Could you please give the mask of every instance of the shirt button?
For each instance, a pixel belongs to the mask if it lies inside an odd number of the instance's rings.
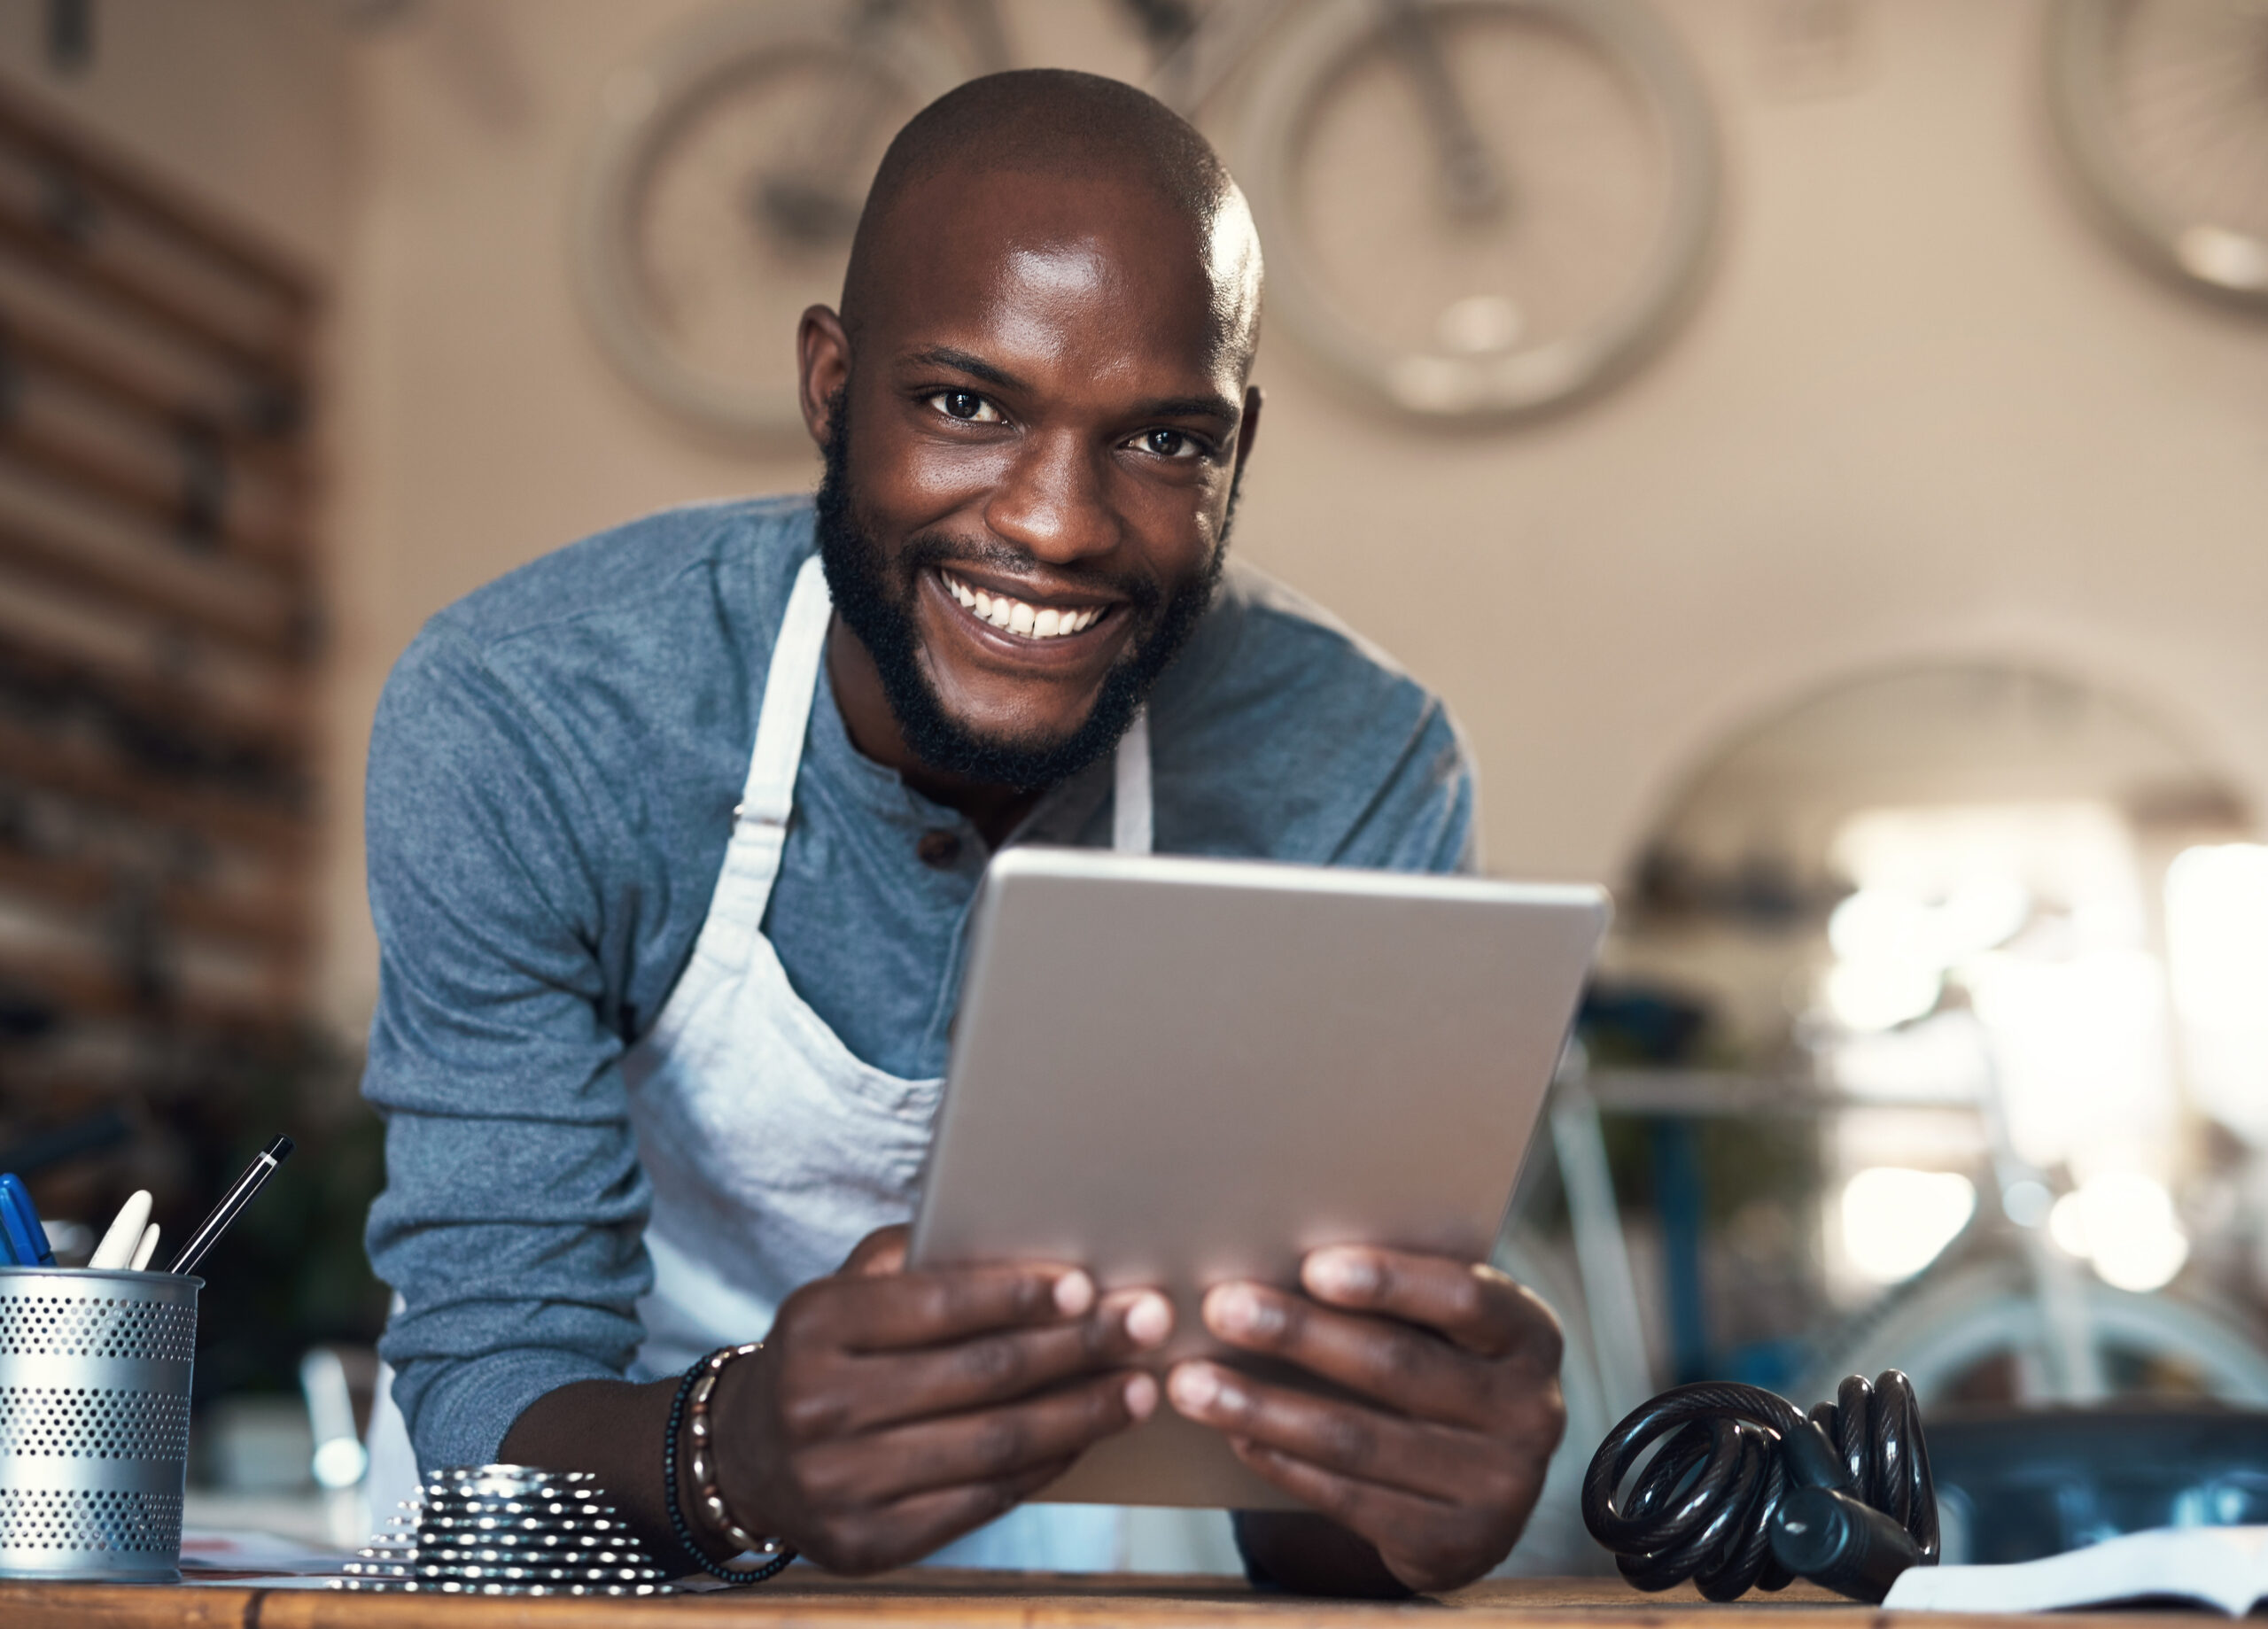
[[[937,870],[950,869],[956,865],[961,854],[962,843],[959,835],[950,830],[934,829],[923,834],[917,842],[917,856],[924,865]]]

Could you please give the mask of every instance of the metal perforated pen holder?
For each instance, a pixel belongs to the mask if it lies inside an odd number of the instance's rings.
[[[165,1581],[177,1579],[199,1278],[152,1272],[70,1270],[0,1267],[0,1578]]]

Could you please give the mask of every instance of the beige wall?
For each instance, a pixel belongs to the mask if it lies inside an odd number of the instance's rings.
[[[352,207],[349,39],[312,0],[96,0],[96,58],[85,73],[58,76],[45,60],[46,0],[0,0],[0,78],[88,124],[313,266],[332,274],[339,268]]]
[[[1924,655],[2016,654],[2093,675],[2165,714],[2261,801],[2268,801],[2268,327],[2184,299],[2132,268],[2072,206],[2039,106],[2040,6],[2031,0],[1875,0],[1859,73],[1837,93],[1779,96],[1759,47],[1775,0],[1657,0],[1698,55],[1723,120],[1729,185],[1721,259],[1693,321],[1665,355],[1609,397],[1550,423],[1481,436],[1430,436],[1386,421],[1336,392],[1276,333],[1262,362],[1270,418],[1239,521],[1239,547],[1359,624],[1449,696],[1481,755],[1490,859],[1500,871],[1559,875],[1612,874],[1674,780],[1725,728],[1837,674]],[[686,0],[428,0],[420,15],[353,48],[356,190],[345,225],[335,425],[339,459],[330,1007],[350,1026],[367,1012],[375,959],[361,897],[358,794],[362,736],[386,666],[429,612],[506,568],[604,524],[686,498],[807,483],[808,458],[738,459],[682,436],[607,370],[572,306],[563,243],[574,172],[605,73],[695,7]],[[1031,0],[1014,12],[1059,60],[1118,62],[1123,44],[1081,37],[1094,12],[1064,0]],[[331,111],[284,108],[349,152]],[[317,206],[278,226],[326,242]],[[285,156],[218,144],[263,175]],[[199,0],[235,17],[306,8]],[[34,8],[0,4],[0,37]]]

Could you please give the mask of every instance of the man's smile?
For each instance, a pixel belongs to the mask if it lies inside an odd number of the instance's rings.
[[[1125,612],[1127,601],[1089,593],[1040,593],[1027,586],[1016,593],[1001,582],[979,578],[960,570],[933,568],[921,574],[956,624],[989,655],[1023,663],[1069,668],[1108,664],[1133,621]]]
[[[942,569],[939,575],[945,587],[964,608],[972,610],[977,617],[1016,635],[1045,640],[1082,632],[1105,614],[1106,607],[1095,605],[1080,606],[1056,601],[1037,602],[973,586]]]

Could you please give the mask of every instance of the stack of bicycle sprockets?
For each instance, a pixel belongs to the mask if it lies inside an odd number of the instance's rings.
[[[331,1585],[339,1589],[511,1595],[650,1595],[674,1593],[661,1569],[629,1530],[587,1472],[555,1473],[520,1466],[488,1465],[430,1472],[416,1501],[408,1501]]]

